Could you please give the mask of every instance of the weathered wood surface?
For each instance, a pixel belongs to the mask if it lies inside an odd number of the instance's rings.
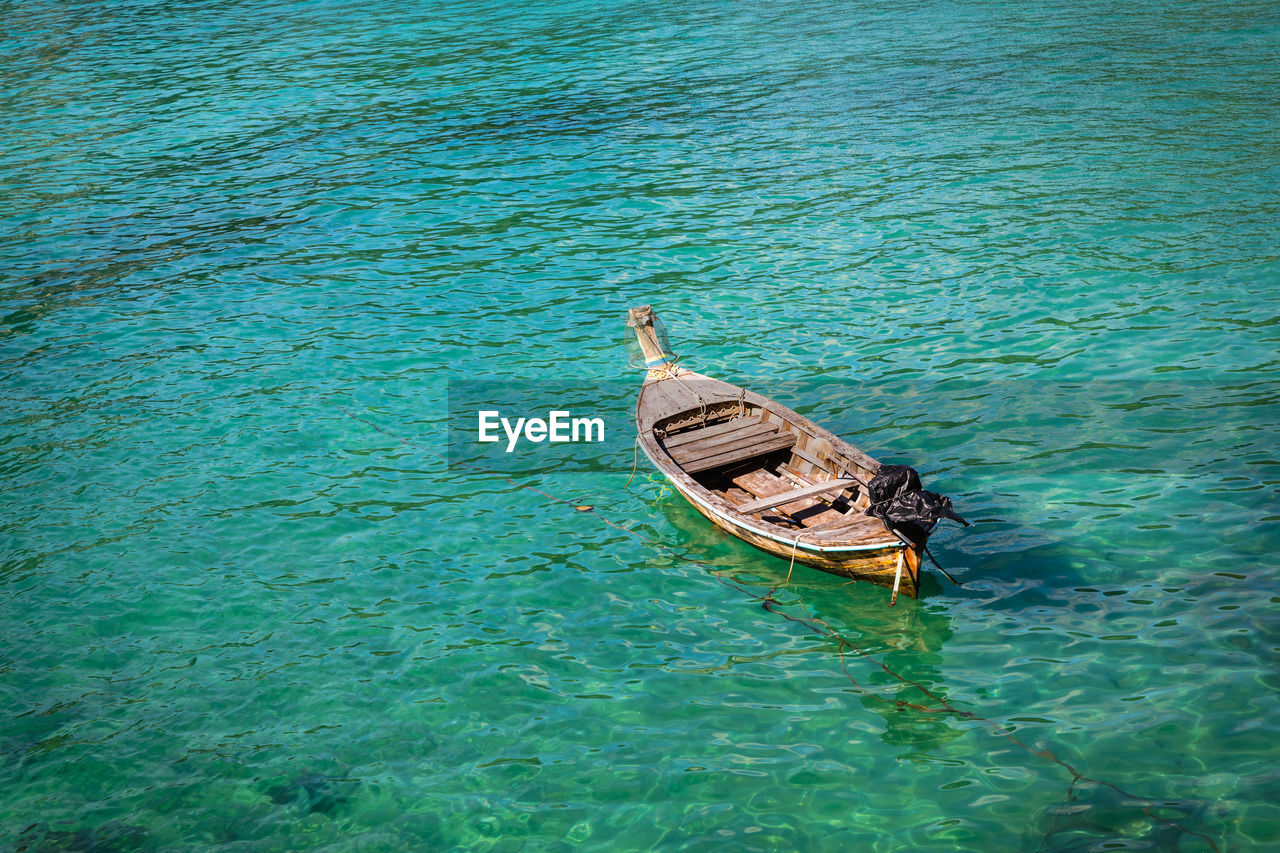
[[[667,379],[646,384],[642,389],[640,404],[644,411],[637,413],[652,421],[673,416],[685,411],[699,409],[701,405],[697,395],[677,379]]]
[[[663,349],[655,331],[654,325],[656,318],[649,305],[629,309],[628,325],[635,329],[638,341],[647,365],[664,365],[672,361],[672,356]]]
[[[737,476],[732,482],[759,498],[768,501],[768,507],[777,507],[777,512],[788,517],[797,524],[804,527],[833,523],[845,518],[843,514],[812,498],[802,497],[779,503],[777,498],[795,489],[791,483],[763,469],[759,469]],[[737,506],[738,511],[750,515],[743,506]]]
[[[699,473],[721,467],[725,467],[776,452],[789,449],[795,444],[795,436],[789,433],[762,438],[755,438],[751,442],[727,447],[723,450],[712,455],[681,464],[684,471],[689,474]]]
[[[675,375],[665,378],[647,380],[641,390],[636,412],[638,425],[654,424],[687,412],[701,412],[717,404],[736,402],[743,391],[740,387],[706,377],[678,367],[668,368]]]
[[[804,547],[812,538],[808,529],[779,529],[780,536],[766,536],[727,521],[709,512],[697,501],[690,499],[690,505],[712,523],[734,536],[784,561],[790,561],[794,553],[795,561],[836,575],[889,587],[893,586],[900,545],[886,544],[884,548],[855,552],[816,553]],[[905,552],[904,571],[900,585],[900,593],[913,598],[918,596],[919,558],[911,548]]]
[[[766,498],[786,493],[791,487],[787,481],[763,469],[758,469],[735,476],[732,482],[739,487],[757,498]],[[741,512],[741,507],[736,508]]]
[[[840,479],[821,483],[808,485],[800,487],[779,495],[768,496],[738,507],[738,511],[748,514],[805,498],[811,498],[842,490],[858,484],[858,480],[848,479]]]
[[[862,514],[861,509],[855,509],[828,524],[814,526],[815,541],[823,541],[838,540],[843,542],[852,541],[869,541],[877,539],[895,539],[880,519]]]
[[[747,420],[743,419],[732,429],[720,429],[712,427],[681,434],[680,438],[685,438],[683,442],[663,442],[677,463],[709,455],[712,449],[730,446],[744,445],[755,439],[770,437],[780,433],[777,426],[762,423],[758,420]]]
[[[791,447],[797,441],[793,434],[780,431],[777,425],[763,423],[755,418],[742,418],[723,424],[718,424],[680,434],[663,443],[673,459],[685,472],[690,474],[730,465]]]
[[[709,438],[733,433],[746,429],[761,427],[762,421],[757,417],[742,417],[704,427],[692,429],[669,436],[663,440],[664,446],[670,451],[694,442],[704,441]]]

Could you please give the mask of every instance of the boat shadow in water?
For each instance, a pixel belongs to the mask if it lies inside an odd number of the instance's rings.
[[[898,759],[915,762],[952,762],[938,754],[946,744],[977,728],[987,730],[990,724],[970,699],[953,703],[945,676],[944,647],[953,635],[948,604],[906,600],[893,609],[884,607],[885,590],[871,584],[850,584],[825,573],[769,557],[705,523],[674,493],[656,502],[666,522],[679,531],[686,558],[700,563],[741,592],[745,604],[767,596],[766,610],[821,635],[830,654],[832,671],[848,675],[863,707],[883,718],[882,742],[901,749]],[[1147,799],[1087,778],[1070,781],[1071,769],[1062,765],[1063,800],[1027,818],[1018,849],[1072,853],[1113,848],[1131,850],[1211,849],[1212,828],[1232,809],[1233,803],[1183,798]],[[939,558],[958,566],[981,565],[979,579],[959,595],[985,598],[987,608],[1004,611],[1053,610],[1085,595],[1105,596],[1116,591],[1087,585],[1091,581],[1104,588],[1122,583],[1107,576],[1108,558],[1075,544],[1014,537],[1005,548],[939,549]],[[1036,750],[1028,749],[1025,764],[1039,767]],[[973,718],[948,712],[948,704]],[[997,739],[992,746],[1007,747]],[[1056,773],[1051,763],[1043,769]]]
[[[666,521],[681,533],[682,555],[716,572],[718,577],[747,596],[769,596],[774,603],[763,602],[779,621],[794,620],[796,629],[822,635],[833,673],[848,678],[862,705],[884,719],[881,741],[901,750],[899,759],[928,762],[930,752],[965,733],[973,724],[937,709],[951,700],[943,674],[943,647],[953,635],[950,616],[944,608],[904,599],[893,609],[885,607],[890,591],[872,583],[852,582],[800,564],[793,568],[785,561],[766,555],[705,522],[675,493],[657,502]]]

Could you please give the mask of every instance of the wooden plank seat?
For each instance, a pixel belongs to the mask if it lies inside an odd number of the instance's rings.
[[[811,497],[787,500],[788,493],[797,491],[792,483],[761,468],[733,478],[733,484],[759,499],[783,499],[788,501],[776,507],[775,511],[761,513],[761,518],[783,516],[804,527],[812,527],[827,524],[834,524],[848,519],[848,515],[840,512]],[[751,503],[744,502],[740,509],[745,510]]]
[[[796,436],[790,432],[781,432],[777,425],[765,423],[756,418],[740,418],[679,434],[664,441],[664,446],[675,462],[689,475],[738,463],[774,452],[791,448],[796,444]]]
[[[758,511],[800,500],[804,498],[814,498],[840,491],[857,484],[858,480],[848,479],[838,479],[832,481],[808,485],[796,488],[784,493],[762,497],[739,507],[739,511],[749,514]]]

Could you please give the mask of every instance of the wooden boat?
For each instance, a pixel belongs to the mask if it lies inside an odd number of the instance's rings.
[[[647,371],[635,409],[639,445],[650,461],[700,514],[727,532],[777,557],[857,580],[883,585],[912,597],[917,597],[923,542],[909,544],[889,530],[881,519],[863,514],[870,504],[866,488],[882,464],[817,424],[770,399],[740,387],[678,367],[655,329],[656,317],[648,305],[630,310],[627,324],[635,330]]]

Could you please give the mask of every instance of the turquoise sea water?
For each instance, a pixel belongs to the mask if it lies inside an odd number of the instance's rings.
[[[16,1],[5,6],[0,163],[0,846],[21,850],[1268,850],[1280,843],[1277,380],[1280,376],[1280,13],[1272,2],[762,3],[101,3]],[[634,481],[627,420],[639,374],[625,367],[625,309],[653,302],[689,366],[772,393],[886,460],[912,462],[977,525],[940,531],[932,549],[962,587],[931,571],[922,598],[889,608],[887,591],[786,565],[712,530],[642,462]],[[566,446],[560,460],[493,476],[442,462],[451,393],[474,382],[506,383],[546,410],[580,386],[620,442]],[[585,514],[521,486],[597,508]]]

